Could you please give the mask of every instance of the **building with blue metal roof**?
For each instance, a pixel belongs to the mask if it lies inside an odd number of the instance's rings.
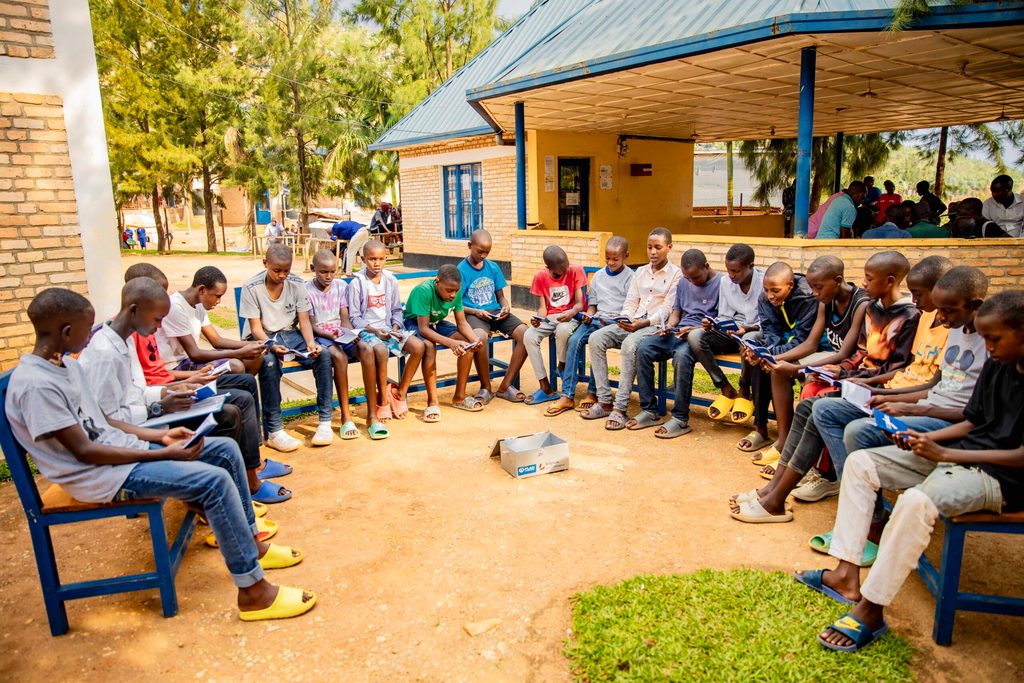
[[[518,229],[614,232],[628,237],[636,255],[649,228],[663,224],[677,234],[717,234],[725,236],[782,236],[781,217],[749,216],[713,221],[692,217],[693,143],[781,137],[798,138],[796,231],[807,225],[812,137],[1024,118],[1024,44],[1019,38],[1024,16],[1024,1],[938,5],[905,31],[887,31],[897,0],[695,0],[672,3],[648,0],[545,0],[538,4],[375,143],[374,148],[399,150],[407,251],[414,265],[461,257],[466,231],[483,226],[495,235],[495,259],[509,264]]]

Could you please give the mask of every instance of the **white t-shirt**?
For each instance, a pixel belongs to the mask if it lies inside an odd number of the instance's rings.
[[[386,299],[386,290],[383,277],[378,285],[371,280],[365,279],[367,295],[367,305],[364,320],[365,327],[372,327],[376,329],[390,329],[390,325],[388,324],[389,316]]]
[[[991,196],[983,202],[983,217],[996,223],[1011,237],[1021,237],[1024,223],[1024,194],[1012,193],[1012,201],[1010,207],[1005,207]]]
[[[989,357],[983,337],[976,332],[965,333],[963,328],[950,329],[940,367],[941,377],[939,382],[930,389],[924,403],[937,407],[952,408],[964,408],[969,401],[980,376],[983,367]]]
[[[189,304],[181,292],[177,292],[170,296],[170,309],[168,314],[163,320],[161,328],[157,330],[156,335],[160,355],[166,367],[170,368],[175,366],[187,357],[185,350],[176,337],[192,336],[198,345],[202,327],[211,325],[210,319],[202,305],[198,304],[194,307]]]
[[[78,424],[92,442],[118,447],[147,450],[150,446],[138,438],[110,426],[88,388],[88,383],[80,366],[73,358],[64,357],[64,367],[59,367],[35,355],[27,354],[21,358],[11,377],[6,402],[6,412],[16,439],[29,452],[44,478],[63,487],[74,497],[82,502],[111,502],[136,464],[94,465],[79,461],[53,437],[52,433]]]
[[[723,275],[719,292],[718,317],[734,319],[738,324],[748,327],[759,323],[758,306],[759,295],[763,293],[764,270],[754,267],[752,277],[748,292],[744,293],[739,285],[733,283],[727,274]]]
[[[262,271],[243,283],[239,309],[239,315],[247,320],[259,318],[268,337],[280,331],[296,329],[299,312],[309,312],[311,307],[304,279],[291,273],[284,282],[282,292],[278,299],[271,299],[265,283],[266,271]],[[250,335],[248,321],[243,328],[243,337]]]

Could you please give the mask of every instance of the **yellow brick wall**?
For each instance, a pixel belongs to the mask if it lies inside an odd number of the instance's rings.
[[[404,250],[408,253],[460,258],[466,256],[466,239],[450,240],[444,238],[444,204],[442,174],[442,165],[404,169],[401,174],[401,193],[403,216]],[[483,187],[482,191],[484,227],[492,234],[493,246],[490,259],[508,262],[511,258],[510,234],[516,231],[515,157],[508,156],[482,160]],[[448,146],[443,149],[432,149],[431,154],[477,148],[493,145],[493,138],[474,139],[459,147]]]
[[[529,287],[535,274],[544,267],[542,255],[545,248],[551,245],[561,246],[566,252],[571,263],[583,267],[603,265],[603,253],[606,242],[613,234],[609,232],[573,232],[542,230],[516,230],[511,238],[512,254],[512,271],[511,284],[525,287]],[[642,254],[639,259],[645,259]]]
[[[7,370],[20,355],[30,349],[34,336],[25,310],[35,294],[49,286],[62,286],[87,295],[85,268],[61,99],[55,96],[0,93],[0,369]]]
[[[49,4],[48,0],[1,0],[0,5],[0,55],[18,58],[32,58],[51,59],[55,57],[50,23]]]

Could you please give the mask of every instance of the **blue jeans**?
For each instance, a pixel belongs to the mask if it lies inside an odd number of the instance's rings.
[[[672,410],[672,416],[684,423],[688,422],[688,413],[692,390],[693,371],[696,363],[696,357],[686,340],[681,340],[672,335],[662,335],[655,333],[646,337],[639,343],[636,353],[636,368],[638,391],[641,408],[654,415],[658,415],[658,399],[656,390],[655,363],[672,358],[675,371],[675,398]]]
[[[578,378],[579,365],[583,364],[585,369],[586,347],[589,337],[603,326],[591,323],[579,325],[567,342],[565,362],[564,369],[562,373],[562,396],[574,401]],[[596,390],[593,372],[589,373],[588,393],[596,395]]]
[[[281,398],[280,383],[283,372],[280,360],[274,353],[266,353],[258,374],[262,410],[266,428],[269,433],[280,431],[283,427],[281,415]],[[317,358],[295,358],[303,367],[311,369],[315,380],[319,418],[321,423],[330,422],[333,410],[333,371],[330,353],[325,349]],[[300,351],[305,351],[307,347],[300,333],[296,330],[286,330],[276,334],[279,343],[287,347]]]
[[[208,437],[197,461],[162,460],[139,463],[133,468],[117,496],[117,500],[132,500],[145,498],[170,497],[202,507],[236,586],[243,588],[251,586],[263,579],[264,573],[258,562],[258,550],[255,542],[256,526],[244,463],[238,445],[229,438]],[[163,446],[152,444],[150,449],[157,450]]]

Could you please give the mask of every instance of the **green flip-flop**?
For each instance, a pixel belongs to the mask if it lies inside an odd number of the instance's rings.
[[[388,438],[391,435],[388,429],[382,422],[375,422],[370,425],[368,431],[369,435],[372,440],[380,440]]]
[[[343,423],[343,424],[339,429],[339,435],[344,440],[350,440],[357,439],[359,436],[357,428],[354,421],[350,420]],[[353,434],[349,434],[349,432],[356,432]]]
[[[830,547],[833,534],[833,530],[823,534],[819,534],[810,538],[808,543],[812,550],[824,554],[828,554]],[[862,559],[861,566],[866,567],[872,566],[877,557],[878,551],[878,546],[875,542],[867,541]]]

